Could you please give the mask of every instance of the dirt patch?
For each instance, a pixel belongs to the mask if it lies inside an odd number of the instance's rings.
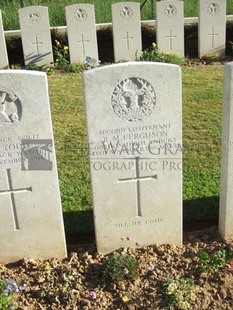
[[[139,277],[130,281],[123,281],[118,284],[111,285],[109,289],[103,288],[100,284],[101,267],[106,258],[97,252],[94,243],[80,244],[69,244],[69,258],[62,260],[55,259],[44,261],[29,259],[24,259],[14,264],[0,265],[0,276],[10,278],[26,285],[26,291],[17,295],[17,309],[87,309],[143,309],[147,310],[166,309],[165,300],[163,294],[163,284],[170,275],[176,279],[183,278],[191,278],[201,289],[197,299],[190,309],[233,309],[233,270],[231,264],[225,264],[208,276],[201,271],[198,255],[199,251],[205,251],[210,254],[214,254],[223,249],[233,251],[233,242],[223,243],[218,233],[215,225],[213,228],[198,231],[186,232],[184,238],[184,245],[180,247],[168,245],[156,245],[135,249],[122,249],[117,251],[123,255],[128,254],[135,256],[139,264]],[[92,299],[91,291],[95,291],[96,299]]]

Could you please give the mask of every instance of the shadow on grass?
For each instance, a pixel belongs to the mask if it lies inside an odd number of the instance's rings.
[[[191,231],[195,230],[204,229],[218,224],[219,196],[214,196],[212,197],[200,198],[192,200],[185,200],[183,204],[183,212],[184,218],[183,223],[185,231]],[[93,241],[95,237],[94,232],[94,225],[93,210],[88,210],[84,211],[76,211],[64,212],[64,221],[66,234],[68,242],[86,242]]]
[[[190,231],[193,230],[203,229],[218,224],[219,208],[219,197],[217,196],[212,196],[214,197],[209,197],[201,198],[190,200],[185,200],[183,203],[183,220],[184,230]]]

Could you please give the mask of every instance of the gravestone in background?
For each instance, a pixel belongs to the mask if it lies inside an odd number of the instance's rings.
[[[142,47],[141,38],[140,10],[140,3],[130,2],[123,2],[117,3],[112,4],[112,19],[114,51],[114,56],[115,62],[123,60],[136,60],[136,53],[141,51]]]
[[[232,128],[233,116],[233,62],[224,65],[224,82],[223,105],[222,130],[222,149],[221,172],[221,185],[220,198],[219,221],[219,231],[221,235],[224,239],[233,238],[233,176],[233,132]]]
[[[184,55],[184,18],[183,5],[183,1],[175,0],[168,0],[164,1],[156,2],[156,14],[157,44],[159,49],[164,52],[176,54],[183,57]]]
[[[6,46],[4,32],[2,18],[1,9],[0,12],[0,69],[4,69],[8,68],[9,63],[8,62],[8,58]]]
[[[0,129],[1,133],[0,142],[0,246],[0,261],[13,262],[24,257],[45,259],[55,257],[62,258],[66,256],[66,248],[59,188],[54,145],[49,102],[46,73],[28,71],[12,70],[1,70],[0,75]]]
[[[165,64],[138,62],[128,62],[91,70],[84,73],[84,88],[86,107],[90,165],[92,184],[96,238],[98,251],[107,253],[126,246],[142,246],[157,243],[168,243],[178,245],[182,243],[182,124],[181,71],[179,66]]]
[[[219,57],[223,57],[225,55],[226,33],[226,0],[199,0],[199,10],[198,33],[198,45],[199,59],[207,55],[210,56],[212,53]]]
[[[98,64],[98,56],[97,39],[95,23],[95,16],[94,5],[90,4],[74,4],[66,7],[66,14],[67,30],[69,45],[70,59],[71,63],[82,63],[86,61],[86,57],[89,57],[96,61],[96,64]]]
[[[19,9],[19,17],[23,49],[25,65],[35,64],[39,66],[48,65],[53,64],[53,56],[51,38],[49,23],[48,11],[48,7],[38,6],[32,6]]]

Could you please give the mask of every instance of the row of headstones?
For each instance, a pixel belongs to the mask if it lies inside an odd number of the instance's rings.
[[[182,117],[181,68],[175,65],[143,62],[128,62],[89,70],[84,73],[84,87],[89,145],[89,157],[92,182],[95,229],[98,252],[108,253],[122,247],[132,247],[167,243],[177,245],[182,244]],[[35,258],[66,257],[66,247],[58,180],[46,74],[39,72],[12,70],[0,70],[0,167],[0,261],[15,261],[24,257]],[[223,121],[221,194],[219,220],[219,230],[223,238],[233,238],[233,141],[232,121],[233,117],[233,63],[225,64]]]
[[[25,65],[31,64],[44,65],[54,64],[47,7],[26,7],[19,10],[19,15]],[[98,52],[95,19],[94,5],[88,4],[74,4],[66,7],[66,16],[70,58],[71,63],[81,63],[85,62],[87,57],[94,60],[98,65]],[[142,50],[141,30],[140,17],[140,3],[128,2],[116,3],[112,5],[112,18],[114,50],[115,62],[123,60],[135,60],[135,55]],[[226,11],[226,0],[201,0],[199,3],[199,58],[212,53],[223,57],[225,53]],[[167,0],[165,1],[157,1],[156,5],[157,39],[157,44],[159,49],[165,52],[174,53],[180,56],[184,56],[184,14],[183,1],[177,0]],[[4,68],[8,66],[1,16],[0,14],[0,68]]]

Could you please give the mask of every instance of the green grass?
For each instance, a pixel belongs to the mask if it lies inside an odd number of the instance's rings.
[[[207,219],[216,219],[218,210],[218,203],[220,176],[220,149],[223,71],[223,66],[201,66],[196,68],[182,67],[183,81],[183,137],[184,159],[184,220]],[[92,205],[89,170],[87,155],[87,147],[82,80],[81,74],[63,74],[53,73],[49,78],[49,88],[53,122],[61,193],[66,229],[68,233],[79,232],[87,232],[93,230]]]
[[[49,11],[50,23],[51,26],[54,27],[66,25],[65,18],[65,6],[73,4],[80,2],[76,0],[61,0],[57,1],[41,0],[2,0],[0,9],[2,10],[3,20],[5,30],[12,30],[19,29],[18,10],[21,6],[21,2],[23,2],[25,7],[27,6],[38,5],[48,6]],[[111,4],[117,2],[125,2],[125,0],[109,1],[111,0],[82,0],[81,3],[87,3],[94,4],[95,6],[96,22],[99,23],[111,22]],[[155,18],[155,0],[147,0],[141,11],[141,19],[146,20]],[[184,13],[186,17],[198,16],[198,0],[184,0]],[[233,4],[232,0],[227,0],[227,14],[229,15],[233,13]],[[133,2],[138,2],[142,4],[144,1],[136,0]]]

